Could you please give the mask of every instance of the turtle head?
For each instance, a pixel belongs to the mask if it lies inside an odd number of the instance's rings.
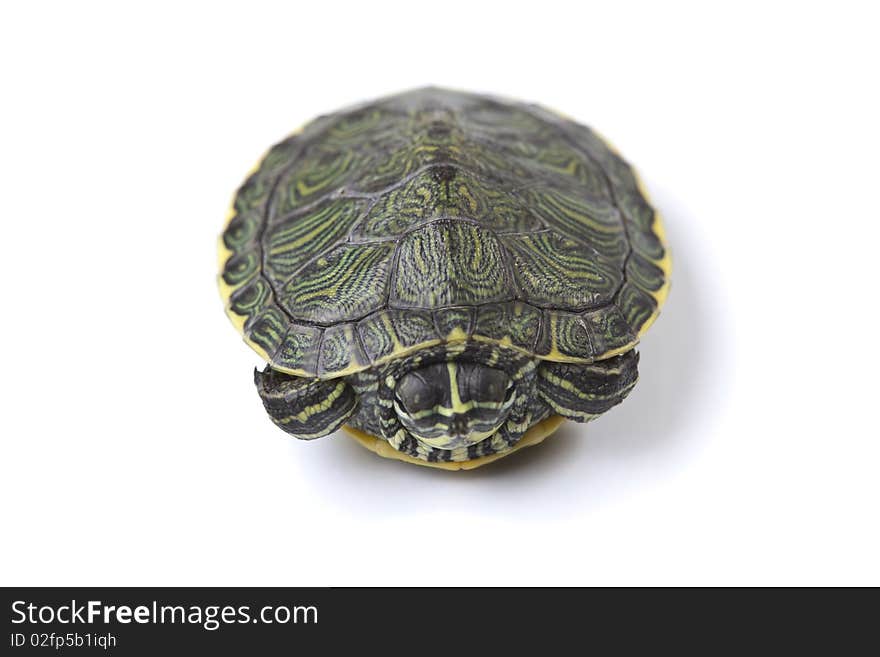
[[[505,372],[481,364],[452,361],[432,364],[409,372],[397,382],[394,408],[406,430],[420,441],[434,448],[451,449],[470,446],[494,434],[506,420],[515,399],[516,391],[511,380]]]

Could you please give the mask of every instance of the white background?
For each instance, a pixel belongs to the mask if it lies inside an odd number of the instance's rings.
[[[0,583],[121,585],[560,584],[880,584],[877,394],[878,162],[878,21],[862,3],[733,3],[725,10],[708,3],[443,2],[426,3],[145,3],[140,11],[125,3],[8,4],[0,13],[0,179],[2,186],[2,423]],[[305,444],[286,437],[265,416],[250,376],[258,360],[225,319],[215,285],[215,243],[232,193],[264,149],[310,118],[354,102],[429,82],[543,102],[599,129],[638,167],[666,219],[675,262],[669,305],[642,344],[642,381],[626,403],[587,427],[569,425],[544,445],[473,473],[445,473],[379,459],[340,435]]]

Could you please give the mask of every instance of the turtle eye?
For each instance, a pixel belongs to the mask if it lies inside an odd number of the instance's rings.
[[[443,392],[438,386],[436,382],[426,377],[420,372],[412,372],[403,376],[397,385],[396,390],[397,399],[408,412],[413,413],[434,408],[442,403]]]
[[[466,384],[466,391],[462,391],[464,397],[481,402],[501,404],[505,401],[512,387],[512,382],[504,371],[482,366],[474,366],[467,371]]]

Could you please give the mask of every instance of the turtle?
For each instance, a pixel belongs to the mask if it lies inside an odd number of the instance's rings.
[[[539,105],[469,92],[427,87],[393,95],[318,117],[270,149],[238,189],[220,240],[219,283],[227,314],[246,341],[268,364],[254,371],[254,382],[269,418],[285,432],[308,441],[342,429],[379,455],[445,469],[471,469],[542,441],[565,420],[587,423],[621,402],[637,384],[639,338],[656,319],[669,290],[670,259],[662,223],[633,168],[596,131]]]

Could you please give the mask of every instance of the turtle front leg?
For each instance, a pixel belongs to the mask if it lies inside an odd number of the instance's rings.
[[[354,413],[358,401],[356,393],[343,378],[324,381],[294,376],[279,372],[268,367],[262,372],[254,370],[254,381],[267,413],[278,427],[300,439],[309,440],[325,436],[337,430]]]
[[[544,361],[538,369],[537,391],[540,398],[557,414],[577,422],[586,422],[605,412],[622,401],[636,384],[638,376],[638,353],[634,350],[618,356],[586,365]]]

